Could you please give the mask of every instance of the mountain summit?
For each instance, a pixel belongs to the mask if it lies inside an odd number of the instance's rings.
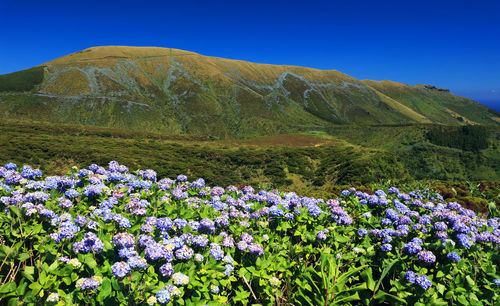
[[[85,49],[26,70],[0,76],[0,116],[23,119],[164,132],[162,133],[209,135],[221,137],[241,137],[321,129],[336,124],[392,124],[437,123],[452,125],[473,124],[500,125],[500,114],[470,99],[453,95],[447,90],[428,85],[409,85],[388,81],[359,80],[335,70],[321,70],[295,66],[262,64],[205,56],[191,52],[168,48],[146,47],[105,46]]]

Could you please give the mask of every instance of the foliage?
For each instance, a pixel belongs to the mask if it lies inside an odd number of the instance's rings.
[[[326,200],[298,196],[293,192],[257,191],[250,187],[207,187],[202,179],[188,181],[186,176],[180,175],[175,179],[160,179],[154,170],[129,172],[127,167],[112,161],[107,169],[94,164],[85,169],[74,168],[65,176],[43,176],[40,170],[9,163],[0,168],[0,204],[5,213],[0,215],[0,233],[3,240],[0,252],[0,301],[9,304],[29,303],[86,304],[166,304],[193,305],[230,303],[323,305],[336,304],[399,304],[420,305],[433,304],[490,305],[500,302],[499,260],[500,232],[497,208],[489,204],[489,220],[451,201],[447,202],[435,191],[423,189],[405,193],[392,186],[369,194],[354,189],[344,190],[339,198]],[[469,193],[480,195],[474,186],[469,186]]]
[[[30,163],[51,174],[63,174],[69,170],[69,165],[84,166],[89,159],[101,163],[106,163],[114,159],[136,168],[158,168],[160,176],[171,176],[180,172],[195,173],[218,185],[237,184],[271,184],[277,187],[288,187],[305,192],[315,189],[329,191],[339,185],[362,185],[390,179],[403,183],[412,181],[433,179],[457,181],[500,180],[500,155],[497,149],[490,148],[478,153],[468,152],[427,144],[413,144],[400,148],[396,145],[402,138],[419,140],[415,135],[422,134],[418,127],[405,128],[399,132],[404,136],[397,136],[394,128],[375,128],[368,134],[354,135],[360,129],[354,129],[351,134],[347,134],[347,129],[337,132],[340,138],[350,139],[351,144],[328,136],[284,135],[239,140],[215,141],[205,137],[170,135],[135,131],[40,123],[27,123],[10,120],[0,123],[0,162]],[[357,143],[362,139],[379,139],[365,146]],[[376,143],[386,143],[398,148],[392,149]],[[386,139],[385,134],[393,136]]]
[[[35,86],[40,84],[43,80],[44,72],[44,67],[36,67],[4,75],[0,75],[0,92],[9,92],[30,91],[35,88]]]
[[[461,149],[465,151],[471,151],[478,152],[482,149],[488,148],[489,144],[489,134],[487,129],[482,126],[476,126],[469,125],[456,128],[458,127],[454,127],[442,128],[444,127],[435,128],[431,129],[426,135],[429,141],[437,145]]]

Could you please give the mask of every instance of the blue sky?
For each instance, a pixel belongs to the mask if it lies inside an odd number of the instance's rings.
[[[146,1],[32,1],[0,0],[0,74],[21,70],[88,47],[105,45],[158,46],[188,50],[207,55],[264,63],[297,65],[325,69],[336,69],[360,79],[391,80],[411,84],[431,84],[480,101],[500,111],[500,0],[464,1],[292,1]]]

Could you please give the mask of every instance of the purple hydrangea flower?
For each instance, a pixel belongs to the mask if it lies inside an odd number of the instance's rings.
[[[424,275],[418,275],[415,279],[415,281],[421,288],[425,290],[429,289],[432,285],[432,284],[428,277]]]
[[[316,235],[317,238],[321,240],[326,240],[327,238],[326,234],[322,231],[318,231]]]
[[[403,248],[406,253],[412,254],[416,254],[422,250],[422,248],[419,243],[413,242],[408,242],[410,243],[405,244]]]
[[[434,254],[430,251],[427,251],[423,250],[419,252],[417,256],[418,256],[419,260],[420,260],[427,263],[434,263],[436,260],[436,258]]]
[[[368,233],[366,229],[362,228],[360,228],[357,233],[358,233],[358,235],[362,237],[367,235]]]
[[[173,274],[174,270],[172,264],[170,263],[166,263],[160,267],[160,273],[165,277],[169,277]]]
[[[222,242],[222,246],[228,248],[233,248],[234,246],[234,238],[227,236],[227,238],[226,236]]]
[[[135,238],[132,234],[125,232],[121,233],[119,233],[114,236],[112,240],[115,247],[120,247],[130,248],[134,246],[135,244]]]
[[[213,257],[217,260],[221,260],[224,256],[224,252],[220,246],[216,243],[211,243],[210,248],[210,255]]]
[[[381,250],[385,252],[388,252],[392,250],[392,246],[393,245],[389,244],[385,243],[387,244],[382,244],[381,246]]]
[[[461,259],[459,255],[455,252],[451,252],[447,254],[447,258],[450,258],[448,259],[458,262],[456,263],[460,262]]]
[[[193,249],[189,248],[189,247],[184,245],[182,248],[176,250],[175,253],[175,257],[180,260],[189,260],[194,254],[194,253]]]
[[[405,280],[411,283],[415,283],[415,282],[417,275],[415,272],[411,271],[407,271],[404,276]]]
[[[143,258],[139,256],[132,256],[134,257],[130,257],[127,262],[131,269],[133,269],[137,268],[143,270],[147,268],[147,261]]]
[[[130,273],[131,269],[130,265],[126,262],[121,261],[123,262],[118,262],[112,265],[111,268],[114,275],[115,276],[119,278],[123,278],[124,277],[129,273]]]
[[[255,255],[259,256],[263,255],[264,251],[263,247],[260,244],[256,243],[252,243],[248,245],[247,249],[251,254],[255,254]]]
[[[222,196],[225,192],[224,188],[220,187],[213,187],[210,193],[211,196]]]
[[[241,241],[237,243],[237,247],[240,251],[244,251],[247,250],[248,246],[248,245],[245,241]]]

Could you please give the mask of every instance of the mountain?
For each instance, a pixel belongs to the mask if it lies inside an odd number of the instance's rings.
[[[476,124],[500,125],[500,114],[472,100],[454,95],[447,90],[428,85],[409,85],[388,81],[359,80],[335,70],[321,70],[295,66],[260,64],[201,55],[196,53],[168,48],[110,46],[85,49],[26,70],[0,76],[0,116],[18,119],[152,131],[173,134],[209,135],[219,137],[240,137],[317,130],[340,124],[375,125],[429,123],[452,125]]]

